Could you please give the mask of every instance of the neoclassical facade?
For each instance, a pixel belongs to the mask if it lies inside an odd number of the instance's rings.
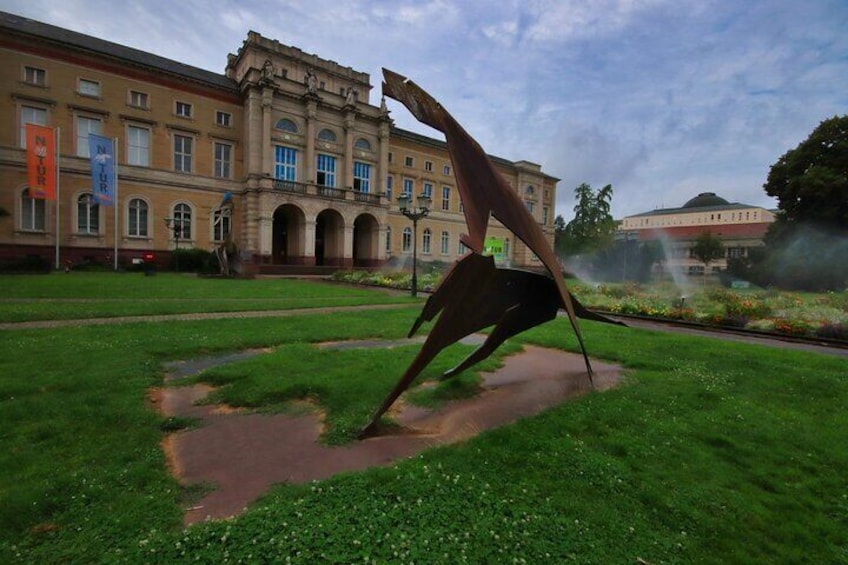
[[[692,248],[700,235],[708,231],[722,242],[725,250],[724,257],[709,265],[713,274],[726,268],[728,259],[747,257],[752,248],[764,246],[763,239],[769,226],[775,219],[774,213],[761,207],[729,202],[711,191],[698,194],[678,208],[663,208],[626,217],[619,223],[618,238],[643,241],[658,241],[663,245],[666,255],[665,269],[681,271],[689,275],[704,275],[704,265],[692,254]]]
[[[419,259],[451,262],[466,251],[458,241],[466,226],[445,142],[394,127],[386,103],[373,93],[369,75],[251,32],[235,54],[229,54],[223,75],[0,11],[0,112],[7,126],[0,128],[0,206],[10,214],[0,218],[0,261],[32,255],[51,258],[56,242],[63,261],[110,262],[115,248],[122,264],[152,251],[163,263],[175,247],[212,249],[230,236],[259,271],[280,272],[283,267],[373,267],[412,254],[412,223],[397,210],[397,196],[427,194],[432,200],[431,214],[417,224]],[[27,188],[24,124],[28,122],[58,128],[60,193],[56,202],[32,199]],[[493,157],[497,168],[517,191],[552,241],[557,179],[544,173],[538,164]],[[118,191],[116,210],[93,202],[87,139],[91,132],[116,140]],[[493,220],[489,232],[503,247],[502,261],[517,266],[536,267],[536,258],[500,224]],[[227,197],[233,211],[225,213],[220,204]]]

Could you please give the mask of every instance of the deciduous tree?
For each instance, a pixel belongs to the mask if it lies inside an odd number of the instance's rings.
[[[696,240],[692,248],[692,255],[705,265],[704,277],[708,272],[709,264],[722,257],[724,253],[724,247],[721,241],[708,230],[701,233]]]

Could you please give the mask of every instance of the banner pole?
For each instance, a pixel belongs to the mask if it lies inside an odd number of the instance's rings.
[[[60,270],[60,203],[61,199],[60,186],[60,157],[61,153],[60,148],[60,127],[56,127],[55,132],[56,162],[56,201],[55,211],[56,215],[55,222],[55,269]]]
[[[119,184],[118,180],[119,176],[118,171],[119,166],[118,157],[118,138],[114,138],[113,143],[115,184],[114,197],[113,205],[114,211],[114,270],[118,272],[118,256],[119,214],[118,210],[119,194]]]

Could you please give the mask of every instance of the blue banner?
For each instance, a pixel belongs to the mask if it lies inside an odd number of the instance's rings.
[[[89,133],[89,148],[91,164],[92,182],[92,191],[95,202],[101,205],[114,206],[116,180],[115,176],[114,153],[113,141],[105,137]]]

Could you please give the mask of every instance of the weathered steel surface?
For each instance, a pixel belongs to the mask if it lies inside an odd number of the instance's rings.
[[[461,235],[461,241],[473,251],[454,265],[426,304],[410,332],[410,336],[426,321],[431,320],[441,313],[420,351],[403,376],[375,413],[371,421],[361,432],[361,437],[373,434],[380,417],[443,348],[476,331],[495,325],[486,341],[459,365],[445,374],[446,379],[484,359],[509,337],[555,318],[558,308],[564,308],[580,345],[589,377],[593,377],[592,370],[576,317],[612,322],[587,310],[575,300],[568,290],[556,257],[545,235],[516,192],[497,171],[481,147],[436,100],[415,84],[399,74],[384,69],[383,93],[403,103],[417,119],[445,134],[469,233]],[[533,251],[550,273],[550,277],[522,271],[496,268],[493,259],[482,254],[490,214],[495,217]]]

